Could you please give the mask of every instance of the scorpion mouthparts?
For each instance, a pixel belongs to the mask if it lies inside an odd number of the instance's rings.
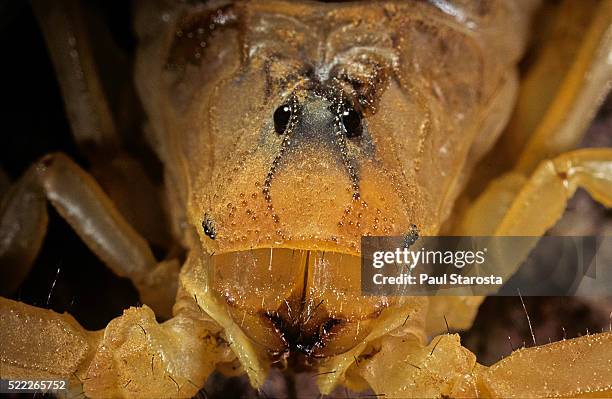
[[[213,255],[211,259],[211,279],[212,287],[217,296],[225,302],[233,320],[251,340],[266,348],[270,354],[300,354],[310,358],[330,357],[348,351],[367,336],[377,321],[382,309],[393,303],[392,298],[363,296],[361,292],[361,257],[341,253],[282,248],[266,248]]]

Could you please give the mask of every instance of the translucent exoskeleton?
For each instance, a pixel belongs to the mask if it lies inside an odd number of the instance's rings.
[[[229,373],[247,373],[253,386],[260,387],[271,367],[307,367],[318,371],[317,385],[324,394],[341,384],[358,391],[369,388],[386,397],[494,397],[612,395],[612,333],[603,333],[517,351],[491,367],[481,366],[455,335],[445,334],[443,313],[452,329],[468,328],[482,297],[367,297],[360,294],[359,238],[369,235],[447,234],[541,236],[562,215],[567,201],[579,186],[605,206],[612,206],[612,149],[573,150],[609,88],[612,77],[612,1],[567,1],[545,7],[537,52],[520,80],[517,66],[528,44],[535,11],[542,6],[537,0],[464,0],[319,2],[311,1],[138,1],[134,25],[139,37],[135,82],[147,115],[146,132],[164,166],[165,207],[172,220],[172,237],[186,249],[186,259],[155,259],[147,241],[164,238],[155,225],[156,209],[131,210],[128,195],[151,198],[152,188],[138,164],[121,149],[120,134],[109,108],[91,55],[94,44],[76,1],[40,2],[33,2],[58,73],[75,139],[97,168],[96,178],[104,177],[114,189],[103,191],[92,175],[62,154],[51,154],[33,165],[4,198],[0,218],[0,264],[7,288],[16,287],[25,276],[45,236],[47,201],[66,219],[90,248],[118,275],[130,277],[146,305],[128,309],[103,331],[87,332],[72,318],[0,297],[1,378],[68,378],[89,397],[191,397],[216,367]],[[509,275],[518,265],[507,265]]]

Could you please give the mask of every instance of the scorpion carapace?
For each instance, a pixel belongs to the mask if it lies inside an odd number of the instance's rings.
[[[271,247],[284,247],[357,253],[361,235],[405,235],[414,223],[424,235],[436,233],[445,219],[468,171],[497,136],[508,115],[516,87],[515,64],[522,51],[521,31],[525,30],[526,15],[517,21],[518,36],[508,37],[487,29],[472,30],[433,4],[381,2],[366,8],[359,4],[331,5],[312,3],[273,2],[243,2],[216,8],[202,5],[176,10],[170,23],[164,25],[165,36],[155,51],[168,55],[158,64],[141,65],[145,78],[139,84],[151,98],[145,100],[150,108],[164,104],[163,131],[156,132],[182,162],[188,167],[175,171],[175,179],[188,180],[189,220],[199,227],[205,214],[214,221],[216,236],[214,242],[202,237],[205,248],[219,252]],[[491,27],[512,22],[507,5],[499,4],[477,22]]]
[[[148,109],[162,109],[157,133],[167,159],[181,160],[183,167],[170,169],[170,181],[186,182],[181,196],[189,207],[174,210],[183,213],[210,257],[203,257],[213,289],[229,306],[231,317],[251,338],[274,353],[285,353],[289,346],[313,357],[345,353],[370,333],[383,309],[403,305],[405,300],[362,297],[359,288],[359,237],[370,235],[407,235],[415,226],[423,234],[435,234],[448,215],[470,169],[496,139],[510,111],[517,84],[515,64],[521,53],[527,13],[510,17],[508,5],[499,3],[482,15],[475,11],[465,22],[434,3],[380,2],[372,5],[304,3],[273,1],[189,6],[174,11],[163,25],[164,35],[142,51],[162,54],[159,64],[140,63],[140,87]],[[517,36],[501,35],[491,27],[516,22]]]

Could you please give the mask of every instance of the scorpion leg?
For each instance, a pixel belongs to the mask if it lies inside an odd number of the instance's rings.
[[[556,22],[558,32],[545,45],[546,50],[541,54],[539,63],[530,71],[530,75],[521,86],[518,110],[508,127],[508,137],[520,137],[525,135],[528,139],[520,151],[515,168],[527,174],[531,173],[543,159],[553,158],[577,146],[610,88],[609,82],[612,77],[612,65],[609,60],[612,43],[612,3],[608,1],[575,2],[570,0],[565,2],[562,6]],[[569,59],[573,62],[568,62],[566,67],[559,69],[559,60]],[[543,109],[535,103],[544,99]],[[565,53],[574,49],[572,54]]]
[[[612,207],[612,149],[591,148],[577,150],[563,154],[553,159],[542,161],[529,178],[518,172],[512,172],[504,175],[493,181],[467,211],[455,233],[461,235],[504,236],[528,236],[534,239],[524,243],[522,248],[512,247],[514,261],[506,263],[506,269],[499,271],[500,275],[508,277],[514,273],[522,261],[536,245],[540,237],[560,219],[566,208],[567,202],[578,188],[583,188],[597,201],[608,207]]]
[[[471,373],[477,365],[475,355],[460,345],[459,335],[441,335],[434,338],[428,346],[423,346],[417,339],[410,336],[400,337],[387,336],[382,338],[373,355],[366,358],[361,359],[352,366],[350,372],[366,380],[375,393],[386,398],[414,398],[465,397],[476,397],[474,380]]]
[[[567,202],[578,188],[583,188],[596,200],[608,207],[612,207],[612,149],[582,149],[563,154],[551,160],[544,160],[529,178],[518,172],[512,172],[495,179],[466,212],[454,233],[460,235],[532,236],[533,240],[529,242],[525,241],[523,248],[513,247],[511,252],[525,255],[512,257],[518,262],[508,262],[506,269],[499,274],[508,277],[512,275],[520,265],[520,261],[525,258],[537,243],[539,238],[560,218],[565,210]],[[446,322],[453,328],[463,329],[470,326],[479,304],[484,297],[430,297],[430,308],[427,319],[427,333],[436,334],[446,329]],[[446,319],[439,315],[461,315]]]
[[[504,173],[515,169],[525,175],[531,174],[541,160],[553,158],[576,147],[610,88],[609,82],[612,77],[612,64],[607,60],[612,46],[612,5],[609,1],[589,0],[577,2],[569,0],[563,2],[538,18],[539,40],[533,47],[535,51],[527,60],[527,70],[522,79],[515,109],[503,135],[488,156],[475,169],[466,192],[468,198],[474,198],[482,192],[488,182]]]
[[[578,188],[583,188],[596,200],[608,207],[612,207],[612,149],[600,149],[594,148],[577,150],[563,154],[553,159],[541,162],[531,176],[527,177],[519,172],[512,172],[503,176],[492,182],[482,195],[474,202],[466,213],[458,232],[463,234],[480,235],[500,235],[541,236],[562,216],[567,202]]]
[[[109,104],[105,95],[105,91],[94,61],[93,49],[88,38],[89,34],[81,5],[75,1],[59,1],[53,2],[33,1],[32,6],[45,39],[57,76],[64,99],[66,111],[76,143],[90,160],[100,152],[107,156],[119,151],[122,143]]]
[[[7,294],[15,291],[29,272],[33,262],[43,242],[48,220],[44,196],[37,182],[35,168],[31,168],[4,194],[0,208],[0,267],[3,277],[0,287],[0,293]]]
[[[46,203],[47,199],[96,255],[119,276],[130,278],[140,293],[142,301],[152,306],[163,316],[170,316],[178,279],[178,264],[175,260],[157,263],[146,241],[128,224],[93,178],[67,157],[59,153],[46,156],[30,168],[11,190],[0,209],[0,264],[6,277],[3,289],[7,290],[14,289],[26,275],[41,245],[46,229],[47,218]]]
[[[568,340],[564,340],[541,346],[520,349],[488,368],[481,368],[476,376],[479,389],[483,396],[501,398],[554,397],[610,397],[612,391],[612,333],[601,333]]]
[[[176,316],[161,324],[156,322],[154,312],[146,306],[129,308],[119,317],[113,319],[103,331],[91,332],[84,329],[69,315],[38,308],[0,297],[0,321],[2,325],[0,332],[0,378],[64,379],[69,381],[69,388],[72,394],[84,394],[88,397],[192,397],[204,384],[209,374],[214,370],[216,363],[232,359],[225,356],[231,351],[218,336],[218,327],[201,313],[194,313],[192,309],[184,307],[178,309]]]
[[[91,11],[86,3],[71,0],[49,1],[33,1],[32,5],[42,31],[57,74],[73,136],[79,149],[87,158],[91,166],[89,170],[111,198],[118,209],[135,229],[161,248],[167,249],[171,241],[161,200],[153,201],[149,200],[161,197],[161,191],[149,172],[157,169],[153,154],[144,153],[132,154],[124,150],[128,145],[139,150],[147,147],[140,135],[138,100],[133,88],[128,57],[118,49],[97,13]],[[150,201],[147,206],[133,207],[135,199]],[[92,46],[92,36],[96,41],[96,46]]]
[[[583,397],[604,397],[612,393],[612,333],[601,333],[536,347],[519,349],[489,368],[476,363],[475,355],[460,345],[459,335],[441,335],[434,338],[427,347],[419,345],[418,340],[407,337],[384,337],[375,353],[352,366],[351,372],[366,380],[375,392],[387,398],[422,397],[434,397],[473,398],[477,397],[498,398]]]

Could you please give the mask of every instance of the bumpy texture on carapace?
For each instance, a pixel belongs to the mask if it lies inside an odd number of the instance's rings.
[[[455,200],[476,161],[493,145],[511,110],[517,85],[515,65],[523,50],[529,7],[515,7],[517,2],[503,1],[452,2],[431,0],[336,3],[270,1],[211,2],[160,12],[156,25],[143,16],[138,28],[143,44],[138,65],[138,86],[151,120],[151,128],[167,168],[166,180],[177,230],[189,248],[202,247],[201,255],[191,254],[193,270],[204,270],[199,281],[224,299],[233,318],[250,337],[273,351],[284,351],[297,310],[303,313],[297,328],[309,333],[292,342],[308,353],[328,355],[344,352],[362,338],[361,326],[396,302],[386,298],[362,298],[359,291],[359,241],[363,235],[404,235],[416,229],[422,234],[436,234],[450,214]],[[341,324],[347,332],[345,341],[317,353],[320,336]],[[325,309],[325,315],[317,319],[313,309]],[[277,338],[268,333],[274,330],[285,330]]]

